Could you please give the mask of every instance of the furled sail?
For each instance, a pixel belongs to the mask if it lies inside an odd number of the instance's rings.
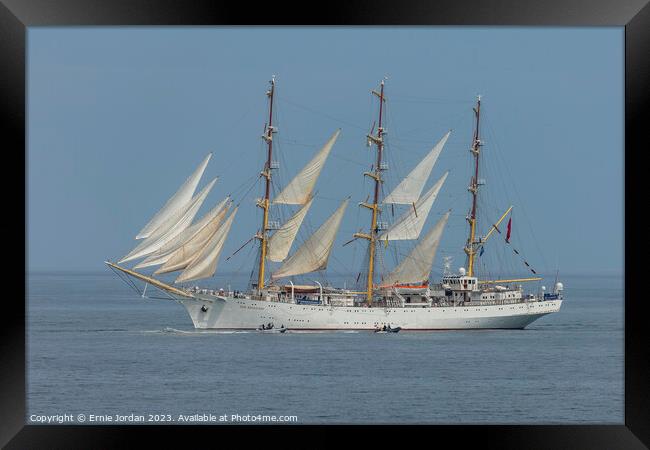
[[[383,203],[402,204],[412,204],[417,201],[421,194],[425,184],[431,172],[433,167],[452,131],[448,131],[443,137],[424,158],[400,183],[384,200]]]
[[[174,251],[182,246],[191,239],[222,211],[231,198],[227,198],[218,203],[214,208],[207,213],[198,221],[187,228],[181,233],[173,239],[165,244],[161,248],[133,268],[136,269],[163,264],[168,261]]]
[[[199,254],[213,235],[218,231],[229,208],[224,208],[204,227],[189,240],[171,254],[167,261],[157,270],[153,273],[158,274],[167,273],[183,269],[190,265]]]
[[[227,236],[231,227],[238,208],[236,207],[220,228],[215,232],[207,243],[196,257],[178,277],[174,283],[178,283],[200,279],[211,277],[215,273],[219,256],[222,250]]]
[[[165,224],[169,225],[168,219],[176,214],[176,212],[186,206],[191,200],[207,165],[213,153],[209,153],[192,175],[187,179],[179,189],[154,216],[137,235],[135,239],[141,239],[149,237],[160,227]]]
[[[181,209],[169,218],[147,238],[143,241],[127,255],[118,262],[122,263],[154,253],[181,233],[189,226],[216,181],[216,177],[196,196],[192,200],[187,206]]]
[[[344,213],[350,199],[346,199],[338,208],[306,242],[292,255],[288,258],[276,272],[272,274],[272,279],[274,279],[307,273],[315,271],[326,269],[331,250]]]
[[[451,212],[446,212],[429,233],[422,239],[405,259],[389,274],[382,281],[382,285],[390,286],[400,283],[420,283],[428,280],[430,274],[437,249],[439,245],[444,228],[446,225]]]
[[[340,133],[340,129],[333,134],[321,149],[314,157],[292,180],[275,198],[273,203],[278,204],[295,204],[302,205],[309,201],[314,187],[326,160],[334,144]]]
[[[298,231],[313,201],[313,197],[273,234],[268,241],[267,246],[267,258],[272,261],[278,262],[282,261],[286,258],[295,239]]]
[[[385,231],[378,236],[378,240],[409,240],[418,238],[434,202],[449,172],[446,172],[435,184],[432,188],[428,191],[413,205],[403,214]]]

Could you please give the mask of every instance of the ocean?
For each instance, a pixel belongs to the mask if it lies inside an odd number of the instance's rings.
[[[255,332],[196,331],[182,306],[170,301],[141,298],[107,269],[106,273],[28,273],[27,324],[27,423],[104,424],[222,423],[375,424],[624,424],[624,311],[622,276],[564,276],[565,299],[560,312],[543,317],[523,330],[485,330],[395,333],[341,332],[262,334]],[[236,277],[232,287],[247,282],[247,277]]]

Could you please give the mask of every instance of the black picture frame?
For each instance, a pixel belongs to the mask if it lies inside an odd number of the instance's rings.
[[[603,449],[641,448],[650,445],[650,389],[650,341],[645,321],[646,303],[642,260],[633,261],[631,255],[645,252],[645,217],[649,202],[644,198],[647,175],[640,156],[649,146],[645,131],[648,121],[650,82],[650,5],[647,0],[548,0],[544,2],[529,0],[447,0],[434,2],[403,0],[396,2],[381,0],[361,3],[330,1],[325,4],[260,4],[237,2],[225,4],[212,1],[144,0],[2,0],[0,7],[0,59],[3,63],[0,78],[0,108],[2,112],[5,192],[14,192],[13,174],[26,176],[25,91],[27,27],[45,26],[144,25],[493,25],[520,26],[625,26],[625,199],[625,245],[625,425],[545,426],[422,426],[418,428],[434,444],[448,442],[455,447],[469,444],[506,449],[540,448]],[[224,439],[224,433],[239,433],[246,437],[241,442],[250,443],[252,431],[262,431],[273,442],[297,443],[295,433],[297,428],[320,434],[311,436],[309,446],[340,445],[345,442],[328,431],[347,427],[255,426],[219,426],[218,431],[210,426],[47,426],[25,425],[26,402],[25,363],[25,305],[27,282],[25,277],[23,303],[17,298],[15,276],[5,276],[0,349],[0,445],[6,448],[102,448],[135,446],[134,440],[143,438],[150,444],[158,441],[169,447],[174,442],[196,446],[198,438],[214,444]],[[376,445],[387,441],[399,427],[372,427],[346,428],[360,433],[367,444]],[[27,255],[26,223],[13,230],[4,229],[3,236],[24,236]],[[26,183],[22,206],[18,195],[8,206],[12,211],[26,211]],[[8,156],[17,156],[16,162],[9,162]],[[407,436],[412,436],[413,429],[407,427]],[[21,266],[13,261],[13,271]]]

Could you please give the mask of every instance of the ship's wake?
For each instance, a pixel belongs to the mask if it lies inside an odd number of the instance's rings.
[[[149,334],[162,334],[169,335],[190,336],[213,335],[244,334],[259,334],[259,331],[255,330],[227,330],[205,329],[182,330],[171,327],[165,327],[165,328],[154,330],[148,330],[142,331],[142,333]],[[286,333],[297,334],[329,334],[333,333],[352,334],[360,333],[362,331],[356,330],[287,330]]]
[[[144,333],[159,334],[179,335],[188,336],[211,335],[230,334],[253,333],[256,331],[252,330],[202,330],[198,329],[190,330],[183,330],[170,327],[166,327],[159,330],[152,330],[144,331]]]

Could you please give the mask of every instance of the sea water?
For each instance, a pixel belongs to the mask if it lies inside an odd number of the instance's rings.
[[[477,330],[375,334],[371,332],[337,332],[266,334],[254,332],[196,331],[183,307],[173,301],[141,298],[110,273],[30,273],[28,277],[27,320],[27,424],[49,417],[66,417],[61,422],[78,424],[139,423],[273,423],[273,419],[305,424],[369,423],[374,424],[553,424],[624,423],[624,313],[622,276],[564,276],[565,300],[559,312],[541,318],[523,330]],[[232,278],[232,289],[245,282],[247,277]]]

